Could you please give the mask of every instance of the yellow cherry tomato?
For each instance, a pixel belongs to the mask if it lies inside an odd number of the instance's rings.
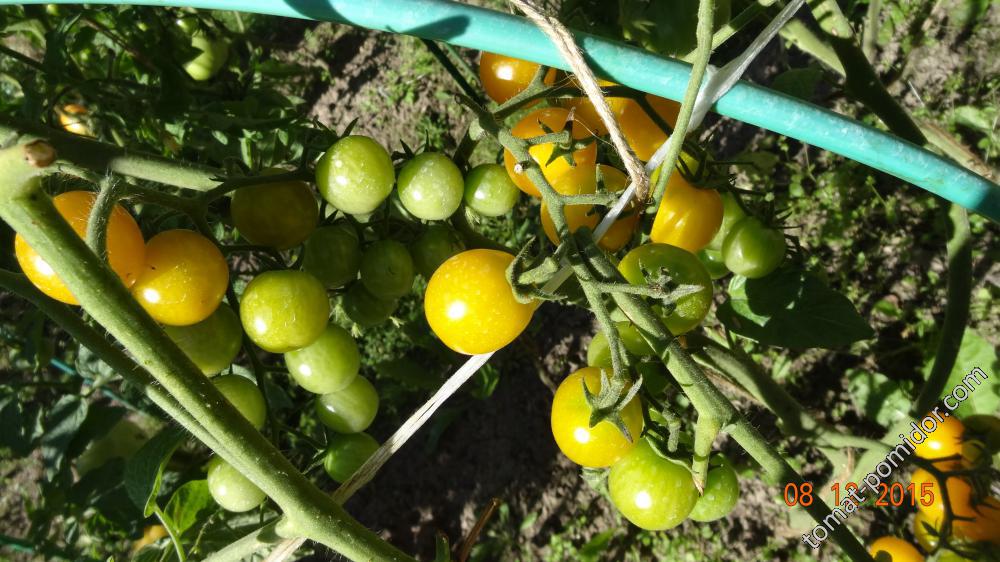
[[[926,439],[920,443],[915,445],[915,456],[930,460],[935,460],[963,454],[963,435],[966,427],[955,416],[951,415],[943,418],[934,431],[929,433]],[[957,468],[963,465],[962,459],[936,462],[935,464],[945,469],[953,467]]]
[[[887,560],[891,560],[891,562],[924,562],[924,558],[916,548],[911,544],[901,539],[890,536],[886,536],[878,539],[873,542],[870,548],[870,555],[877,560],[880,553],[884,556],[888,556]]]
[[[603,249],[613,252],[620,249],[631,240],[634,231],[641,217],[633,203],[623,211],[624,217],[617,220],[600,240],[598,245]],[[555,180],[552,185],[555,191],[564,195],[591,194],[596,192],[597,184],[596,169],[578,166]],[[592,205],[569,205],[563,208],[571,233],[583,225],[593,229],[599,224],[600,215],[594,211]],[[610,192],[620,192],[627,186],[628,178],[624,173],[610,166],[601,164],[599,168],[606,190]],[[548,211],[547,205],[543,202],[540,208],[541,223],[544,231],[551,242],[558,245],[559,238]]]
[[[581,123],[595,135],[600,136],[608,134],[608,130],[598,114],[592,102],[586,96],[577,98],[568,98],[560,101],[561,106],[574,112],[575,119]],[[628,98],[605,97],[613,117],[618,115],[623,111],[625,104],[629,102]],[[599,79],[597,84],[602,88],[617,86],[615,82]],[[570,82],[573,86],[580,87],[576,76],[570,78]]]
[[[163,525],[150,525],[145,528],[142,537],[134,541],[132,545],[131,552],[134,554],[146,546],[154,543],[160,539],[168,536],[168,533]]]
[[[935,549],[939,541],[940,534],[938,529],[937,520],[933,520],[924,512],[918,511],[915,515],[912,523],[914,536],[917,542],[925,551],[930,552]],[[931,525],[935,532],[932,534],[926,525]]]
[[[154,319],[163,324],[174,326],[190,325],[202,321],[212,314],[218,306],[228,287],[229,271],[225,258],[213,242],[200,234],[190,230],[178,229],[159,233],[147,243],[145,268],[131,291],[136,299]]]
[[[948,492],[952,493],[953,487],[957,490],[965,508],[960,509],[955,513],[969,519],[952,519],[951,536],[955,539],[974,542],[982,541],[1000,545],[1000,501],[991,497],[972,507],[965,496],[964,481],[957,485],[950,484],[954,477],[949,479]],[[929,508],[921,506],[913,521],[913,532],[918,543],[927,551],[933,550],[939,541],[941,533],[940,529],[944,511],[943,502],[939,497],[940,491],[936,484],[933,489],[935,504]],[[914,479],[930,477],[929,472],[919,476],[915,472]],[[955,501],[949,496],[949,501],[955,506]],[[934,533],[927,529],[927,524],[933,529]]]
[[[679,171],[675,171],[667,181],[667,185],[653,224],[650,236],[654,242],[669,244],[696,253],[705,247],[711,242],[722,223],[724,207],[721,196],[716,190],[699,188],[689,183]]]
[[[63,129],[70,133],[82,136],[90,137],[94,136],[89,124],[89,112],[86,107],[79,104],[72,103],[62,106],[58,112],[58,119]]]
[[[648,161],[662,144],[669,138],[669,134],[658,126],[654,120],[649,116],[639,103],[634,100],[627,99],[618,106],[618,121],[623,134],[626,140],[638,158],[644,161]],[[660,118],[671,128],[675,126],[680,107],[677,102],[656,96],[647,95],[646,99]]]
[[[560,384],[553,399],[551,418],[551,429],[556,442],[562,453],[578,465],[595,468],[610,466],[632,449],[638,441],[643,427],[641,404],[637,398],[633,398],[621,412],[622,419],[630,434],[630,441],[614,423],[604,420],[591,428],[590,423],[591,409],[583,391],[583,383],[594,396],[601,390],[601,369],[596,367],[586,367],[571,374]]]
[[[488,96],[494,101],[502,104],[526,89],[540,68],[540,65],[532,62],[483,51],[479,66],[479,77]],[[543,80],[545,84],[550,85],[554,83],[556,76],[556,69],[550,69]]]
[[[570,121],[571,124],[571,135],[574,140],[586,139],[589,135],[585,126],[574,120],[571,122],[569,112],[562,108],[543,108],[528,114],[510,130],[515,137],[525,139],[542,136],[547,134],[542,124],[554,133],[562,132]],[[546,143],[529,147],[529,153],[541,169],[545,177],[550,183],[574,167],[564,157],[548,162],[555,149],[554,143]],[[505,166],[513,182],[524,192],[535,197],[540,197],[539,190],[523,171],[518,171],[517,167],[518,163],[511,152],[505,149],[504,154]],[[591,143],[584,147],[571,153],[576,167],[592,167],[596,162],[596,143]]]
[[[514,258],[511,254],[497,250],[475,249],[456,254],[442,263],[430,278],[425,294],[424,311],[430,327],[446,346],[458,352],[471,355],[496,351],[513,341],[527,326],[536,308],[536,304],[523,304],[517,301],[506,278],[506,270]]]
[[[115,205],[109,220],[106,241],[107,256],[111,268],[127,287],[131,287],[136,281],[143,267],[145,256],[145,245],[141,231],[132,216],[121,205]],[[80,304],[51,268],[27,243],[21,236],[17,235],[15,239],[15,255],[20,266],[30,281],[43,293],[64,303],[75,305]],[[60,214],[81,238],[85,237],[90,214],[97,196],[93,193],[85,191],[70,191],[53,197],[53,203]]]

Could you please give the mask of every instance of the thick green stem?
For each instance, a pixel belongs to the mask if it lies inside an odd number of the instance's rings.
[[[931,409],[943,393],[959,352],[968,320],[972,285],[972,243],[967,211],[959,205],[952,204],[949,214],[953,227],[953,233],[947,244],[948,269],[947,306],[941,332],[941,339],[938,345],[932,369],[914,405],[913,416],[923,416]]]
[[[47,171],[53,160],[40,148],[44,143],[15,146],[0,152],[0,216],[20,234],[54,270],[87,312],[124,346],[164,389],[218,441],[226,444],[222,456],[247,476],[280,506],[301,534],[324,544],[354,560],[404,560],[408,558],[348,515],[342,508],[309,481],[234,408],[131,296],[115,274],[92,252],[86,244],[59,215],[48,196],[42,192],[39,176]]]
[[[0,145],[15,138],[22,142],[35,138],[45,138],[59,153],[61,158],[74,165],[100,173],[111,172],[164,184],[201,191],[205,191],[218,186],[224,174],[222,170],[120,148],[103,142],[63,132],[40,125],[13,121],[6,118],[0,118]]]

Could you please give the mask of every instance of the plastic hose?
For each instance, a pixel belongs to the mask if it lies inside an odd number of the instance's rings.
[[[721,114],[820,147],[894,176],[1000,223],[1000,186],[947,159],[900,138],[799,99],[740,80],[712,109]],[[547,37],[528,20],[513,15],[447,0],[144,0],[134,2],[99,0],[87,4],[116,4],[185,7],[248,12],[314,20],[340,22],[371,29],[420,37],[515,57],[566,70],[566,65]],[[576,34],[596,75],[638,90],[675,100],[681,100],[690,72],[690,65],[617,42],[583,33]],[[0,0],[0,5],[56,3],[76,4],[67,0],[53,2]]]

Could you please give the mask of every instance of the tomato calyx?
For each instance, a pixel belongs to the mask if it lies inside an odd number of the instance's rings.
[[[622,410],[638,393],[642,385],[641,375],[634,383],[623,373],[613,373],[611,377],[608,376],[608,370],[601,368],[601,387],[597,394],[593,394],[582,379],[581,383],[583,390],[584,396],[591,409],[589,424],[591,428],[604,421],[614,424],[630,442],[634,442],[639,436],[632,435],[621,415]]]
[[[538,257],[532,256],[532,251],[537,241],[537,237],[532,237],[517,254],[506,270],[506,279],[511,286],[518,303],[527,304],[538,301],[564,301],[565,296],[544,291],[539,288],[555,275],[560,269],[560,263],[562,252],[562,245],[555,253],[542,255]]]

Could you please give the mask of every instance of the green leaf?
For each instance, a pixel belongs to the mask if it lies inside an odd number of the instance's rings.
[[[376,371],[381,375],[385,375],[404,384],[415,388],[431,390],[438,388],[442,381],[441,375],[434,370],[426,368],[412,360],[404,357],[381,362],[376,365]]]
[[[451,555],[449,542],[447,536],[440,532],[436,536],[435,547],[436,545],[434,562],[451,562],[452,558]]]
[[[66,395],[61,398],[47,415],[44,423],[45,431],[41,439],[42,454],[47,476],[50,480],[62,468],[66,450],[86,418],[88,406],[78,395]]]
[[[818,68],[812,67],[805,68],[795,68],[787,70],[776,77],[773,81],[771,87],[774,89],[795,97],[806,100],[811,99],[819,82],[823,75],[823,71]]]
[[[967,328],[963,336],[962,343],[953,368],[950,374],[943,395],[951,394],[956,386],[961,385],[964,378],[975,368],[981,369],[988,377],[979,387],[972,383],[973,389],[955,412],[961,417],[979,413],[995,415],[1000,409],[1000,379],[997,375],[1000,370],[1000,359],[995,348],[986,340],[971,328]],[[933,357],[925,363],[923,373],[925,378],[929,376],[933,363]]]
[[[204,520],[215,511],[215,505],[208,488],[206,480],[194,480],[186,483],[174,492],[166,506],[165,513],[173,523],[175,530],[179,536],[183,536],[185,532]]]
[[[717,311],[717,316],[722,323],[735,333],[764,344],[790,348],[838,348],[860,340],[874,337],[874,332],[845,296],[827,286],[815,274],[793,269],[783,269],[760,279],[747,279],[737,275],[730,283],[728,299]]]
[[[26,456],[32,451],[35,441],[42,432],[41,417],[41,409],[38,404],[26,403],[18,400],[16,396],[9,396],[0,399],[0,449],[9,448],[13,454],[20,458]]]
[[[907,393],[898,382],[892,380],[880,373],[866,371],[862,369],[849,369],[846,374],[849,382],[849,392],[856,406],[862,410],[866,416],[874,420],[881,425],[887,427],[900,420],[907,418],[911,404],[911,400]]]
[[[961,106],[954,109],[953,117],[956,124],[965,126],[979,131],[984,134],[989,134],[993,132],[998,115],[999,110],[995,107],[978,108],[973,106]]]
[[[163,471],[172,454],[185,438],[185,432],[177,426],[169,426],[161,431],[147,442],[127,463],[125,473],[125,486],[129,497],[144,513],[147,518],[154,513],[154,504],[159,491]]]
[[[609,529],[598,534],[593,537],[579,549],[578,558],[581,562],[596,562],[604,557],[602,557],[615,534],[615,529]]]

